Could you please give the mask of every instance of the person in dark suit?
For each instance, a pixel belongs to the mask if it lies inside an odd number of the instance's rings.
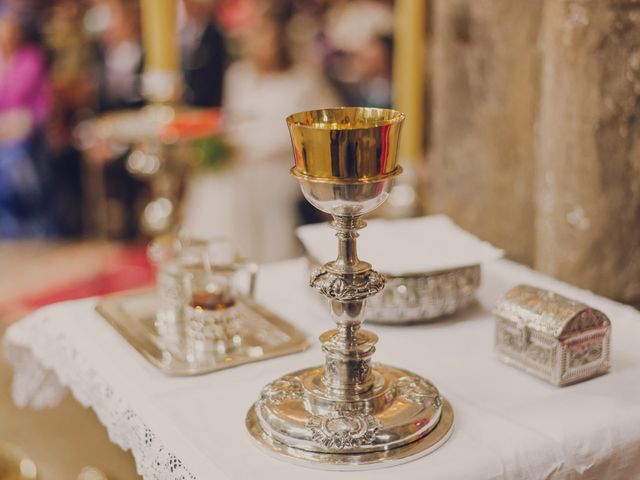
[[[184,82],[184,103],[197,107],[221,107],[223,79],[226,62],[226,55],[224,37],[213,20],[213,10],[216,3],[212,0],[184,0],[183,2],[186,18],[180,30],[180,43],[182,55]]]
[[[139,5],[134,0],[106,0],[110,13],[110,20],[107,26],[98,37],[95,47],[95,62],[93,70],[96,81],[96,99],[95,112],[99,115],[114,111],[140,108],[146,104],[142,94],[141,74],[144,64]],[[126,161],[130,151],[112,152],[99,145],[84,151],[85,160],[95,165],[102,165],[107,211],[102,214],[106,220],[106,226],[92,226],[99,234],[112,238],[131,240],[139,235],[139,218],[148,193],[148,187],[146,183],[132,176],[126,169]]]

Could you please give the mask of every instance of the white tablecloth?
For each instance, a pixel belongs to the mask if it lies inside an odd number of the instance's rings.
[[[629,479],[640,478],[640,312],[555,281],[503,259],[484,268],[478,306],[442,322],[410,327],[369,326],[381,336],[375,359],[415,371],[433,380],[455,408],[456,428],[449,442],[432,454],[405,465],[367,472],[324,472],[290,465],[265,455],[253,443],[244,430],[244,415],[264,384],[289,371],[323,362],[317,342],[306,352],[193,378],[169,378],[154,368],[132,348],[93,310],[95,299],[91,299],[48,306],[9,328],[4,343],[16,368],[14,398],[19,404],[45,405],[57,401],[57,381],[70,388],[77,400],[95,409],[114,442],[133,451],[140,473],[147,479],[279,479],[290,478],[319,479],[392,478],[415,479],[548,479],[552,478]],[[489,310],[499,295],[512,285],[524,282],[549,288],[581,300],[607,313],[613,322],[611,374],[560,390],[500,362],[492,356],[493,320]],[[326,308],[306,286],[307,268],[301,259],[264,267],[258,285],[258,298],[270,308],[306,331],[313,339],[331,326]]]

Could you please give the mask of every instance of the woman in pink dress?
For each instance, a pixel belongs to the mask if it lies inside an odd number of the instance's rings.
[[[49,112],[51,101],[45,54],[36,44],[28,42],[26,33],[27,11],[14,7],[0,6],[0,237],[12,237],[45,233],[42,184],[38,174],[36,151],[42,147],[42,128]]]

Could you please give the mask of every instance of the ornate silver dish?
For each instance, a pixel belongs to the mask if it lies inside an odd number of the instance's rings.
[[[384,274],[387,280],[385,288],[379,293],[369,299],[365,319],[370,322],[381,324],[410,324],[431,321],[441,317],[453,314],[465,308],[473,302],[481,280],[481,269],[479,264],[451,269],[402,275],[394,275]],[[308,260],[312,269],[320,266],[319,262],[312,257],[308,255]]]
[[[366,319],[371,322],[383,324],[405,324],[429,321],[458,312],[467,306],[473,301],[481,280],[480,265],[474,265],[454,269],[399,276],[393,275],[386,275],[387,279],[386,287],[377,295],[371,298],[366,315]]]
[[[219,370],[305,350],[309,344],[304,334],[299,330],[263,307],[245,297],[238,297],[236,306],[239,314],[239,336],[243,341],[230,351],[220,351],[213,349],[201,349],[199,343],[192,342],[186,332],[178,329],[171,335],[159,335],[156,326],[157,301],[155,289],[142,291],[119,293],[102,298],[96,307],[97,311],[137,350],[149,361],[165,373],[179,376],[204,374]]]

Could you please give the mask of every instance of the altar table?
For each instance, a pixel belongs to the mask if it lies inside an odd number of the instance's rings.
[[[332,326],[327,308],[307,285],[308,273],[306,261],[300,259],[264,266],[258,278],[257,297],[264,305],[305,331],[314,342],[306,352],[246,365],[198,377],[168,377],[151,365],[94,311],[96,298],[50,305],[8,328],[4,345],[16,371],[12,390],[16,404],[41,408],[58,402],[66,386],[79,402],[94,409],[115,444],[132,451],[140,474],[146,479],[289,479],[421,479],[454,480],[493,479],[640,479],[640,311],[575,288],[503,259],[484,266],[477,304],[459,314],[437,322],[413,326],[365,326],[381,335],[374,360],[409,369],[432,380],[455,409],[455,427],[451,439],[436,452],[404,465],[370,471],[342,472],[313,470],[279,461],[258,449],[244,429],[245,414],[265,384],[290,371],[322,363],[317,336]],[[612,369],[609,374],[565,388],[557,388],[498,361],[492,354],[494,327],[491,309],[498,296],[519,282],[541,286],[578,299],[606,313],[612,321]]]

